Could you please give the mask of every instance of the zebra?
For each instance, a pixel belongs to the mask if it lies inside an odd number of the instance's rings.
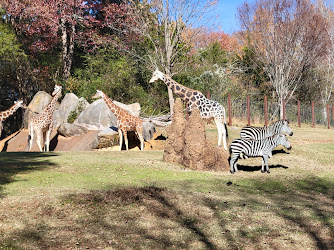
[[[262,165],[261,172],[263,173],[265,172],[264,167],[264,162],[266,165],[266,172],[270,174],[268,164],[268,158],[272,157],[272,150],[279,145],[286,147],[289,151],[292,147],[285,134],[281,133],[270,137],[268,137],[262,140],[250,140],[244,139],[238,138],[240,139],[235,139],[231,142],[229,150],[231,158],[230,161],[230,172],[233,173],[238,171],[236,163],[241,154],[251,157],[257,157],[262,156]]]
[[[240,132],[240,138],[244,139],[255,140],[261,140],[267,137],[273,136],[273,135],[281,133],[286,133],[291,136],[294,134],[289,126],[289,122],[286,120],[280,120],[273,123],[269,126],[259,127],[247,126],[243,128]]]

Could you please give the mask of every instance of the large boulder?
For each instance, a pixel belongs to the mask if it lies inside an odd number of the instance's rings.
[[[99,99],[88,105],[86,109],[83,111],[81,113],[75,121],[74,123],[77,124],[84,126],[88,129],[91,130],[102,130],[107,127],[116,126],[117,119],[106,104],[103,99]]]
[[[75,123],[84,126],[90,130],[102,130],[107,127],[117,126],[117,119],[110,109],[106,104],[103,99],[98,99],[92,103],[87,106],[85,110],[83,110],[75,121]],[[139,117],[140,112],[141,108],[139,103],[135,103],[128,105],[115,101],[113,101],[116,105],[122,108],[132,115]]]
[[[57,130],[59,134],[65,137],[78,136],[79,136],[88,132],[89,131],[85,128],[79,125],[75,124],[66,123],[62,123]]]
[[[55,110],[53,117],[55,125],[53,126],[58,127],[63,123],[73,123],[75,120],[80,114],[89,104],[83,97],[79,98],[74,94],[72,93],[67,93],[59,106],[58,110]]]
[[[132,115],[138,117],[140,116],[141,108],[139,103],[135,103],[129,104],[128,105],[115,101],[113,101],[113,103],[122,108],[128,112]]]

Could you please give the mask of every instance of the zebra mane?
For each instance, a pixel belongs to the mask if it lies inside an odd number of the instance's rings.
[[[269,131],[271,135],[272,134],[274,135],[280,133],[279,131],[280,131],[284,123],[284,121],[285,121],[289,122],[286,120],[281,120],[277,121],[273,123],[267,127],[268,129],[268,133]]]

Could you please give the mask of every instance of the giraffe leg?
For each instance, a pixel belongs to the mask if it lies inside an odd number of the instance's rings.
[[[222,135],[223,133],[223,141],[224,149],[227,150],[226,139],[226,131],[223,124],[219,119],[216,118],[214,119],[217,127],[218,133],[218,146],[221,146]]]
[[[2,122],[0,122],[0,136],[1,136],[3,128]]]
[[[29,128],[28,143],[28,150],[30,153],[32,145],[33,144],[34,130],[33,126],[30,126]]]
[[[127,152],[128,150],[128,142],[127,131],[125,131],[123,132],[124,136],[124,139],[126,147]]]
[[[121,151],[122,147],[123,139],[123,135],[121,129],[120,128],[118,129],[119,135],[119,140],[120,146],[119,147],[119,151]]]
[[[39,129],[36,131],[37,137],[36,141],[39,148],[42,153],[43,151],[43,147],[42,149],[41,143],[43,139],[43,135],[41,130]]]
[[[46,135],[46,139],[45,143],[46,147],[46,151],[49,152],[50,137],[52,130],[52,128],[51,128],[47,131]]]
[[[137,129],[136,130],[136,134],[140,141],[141,145],[140,148],[142,152],[144,149],[144,143],[143,134],[142,130],[144,130],[139,128]]]

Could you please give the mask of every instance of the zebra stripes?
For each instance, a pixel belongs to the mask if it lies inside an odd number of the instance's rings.
[[[266,170],[269,174],[268,159],[270,157],[272,157],[272,150],[279,145],[285,146],[288,150],[292,148],[289,141],[285,135],[281,133],[270,137],[268,137],[262,140],[257,140],[237,139],[233,140],[230,146],[230,153],[231,157],[230,162],[230,172],[233,173],[238,171],[236,161],[241,158],[241,154],[250,157],[255,157],[262,156],[262,167],[261,172],[264,172],[264,162],[266,165]]]
[[[286,120],[281,120],[273,123],[269,126],[259,127],[247,126],[242,129],[240,133],[240,138],[244,139],[255,140],[261,140],[267,137],[273,136],[273,135],[281,133],[286,133],[291,136],[294,134],[289,126],[289,122]]]

